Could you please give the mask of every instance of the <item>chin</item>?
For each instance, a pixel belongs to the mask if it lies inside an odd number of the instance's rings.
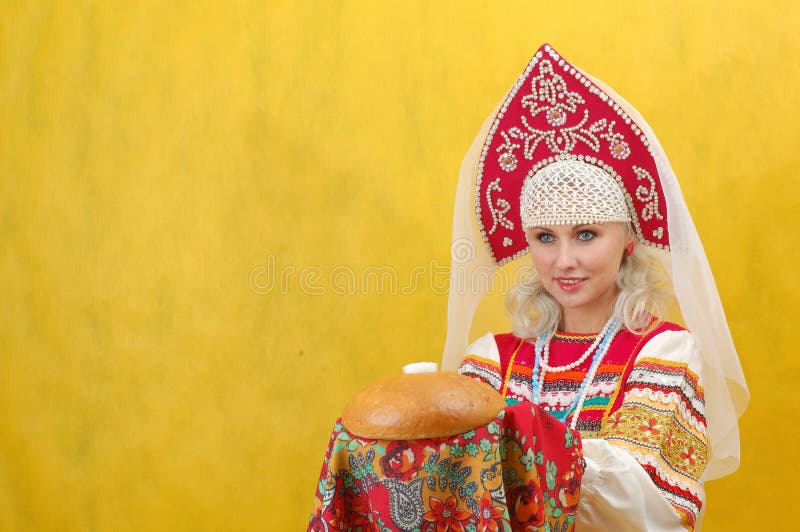
[[[590,294],[582,293],[576,293],[570,294],[564,293],[560,288],[556,287],[553,290],[549,291],[550,294],[557,303],[563,308],[576,309],[584,306],[590,303],[597,298],[593,298]]]
[[[572,300],[566,301],[559,301],[557,298],[556,300],[563,309],[574,310],[579,310],[583,308],[591,306],[591,301],[576,301]]]

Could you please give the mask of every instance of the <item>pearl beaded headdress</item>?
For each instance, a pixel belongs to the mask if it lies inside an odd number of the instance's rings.
[[[703,355],[703,375],[709,441],[713,452],[703,477],[707,481],[733,472],[739,464],[738,420],[749,401],[749,394],[708,261],[674,173],[664,151],[650,127],[640,114],[611,88],[572,65],[548,45],[543,45],[497,108],[486,119],[462,163],[456,192],[451,251],[451,276],[448,306],[448,328],[441,368],[453,370],[465,354],[471,322],[481,298],[491,289],[493,276],[503,264],[527,253],[524,225],[520,201],[524,182],[549,166],[552,172],[561,161],[569,161],[572,173],[582,164],[598,169],[611,177],[622,196],[638,241],[651,247],[669,275],[684,323],[693,334]],[[526,195],[537,196],[541,193],[531,189]],[[622,212],[617,199],[613,210]],[[488,278],[489,282],[463,283]]]
[[[630,222],[631,218],[623,195],[613,178],[599,167],[575,160],[567,159],[547,165],[525,179],[520,199],[520,214],[523,231],[535,226],[570,224],[568,225],[616,222]]]

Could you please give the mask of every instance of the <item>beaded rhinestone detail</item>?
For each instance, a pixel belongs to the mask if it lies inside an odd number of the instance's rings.
[[[489,230],[489,234],[493,234],[500,225],[509,230],[514,230],[514,223],[509,220],[505,215],[511,208],[511,204],[504,198],[500,198],[495,201],[492,197],[492,191],[503,192],[499,184],[500,179],[498,178],[487,186],[486,197],[492,217],[493,222],[492,226]]]
[[[477,168],[475,202],[478,226],[491,255],[497,264],[502,264],[526,253],[524,211],[541,207],[520,207],[523,185],[540,170],[559,161],[571,161],[595,167],[606,174],[603,186],[614,184],[618,192],[612,209],[605,205],[601,210],[614,212],[613,216],[604,218],[592,216],[594,222],[631,221],[639,241],[661,249],[669,249],[666,206],[652,149],[645,134],[619,104],[546,44],[539,49],[506,97],[486,137]],[[575,210],[559,214],[560,223],[587,219]],[[558,209],[554,206],[548,206],[553,215]]]
[[[596,166],[581,161],[571,160],[563,160],[547,165],[525,179],[520,199],[522,227],[526,230],[535,226],[616,222],[630,222],[631,218],[623,194],[612,177],[604,171]]]

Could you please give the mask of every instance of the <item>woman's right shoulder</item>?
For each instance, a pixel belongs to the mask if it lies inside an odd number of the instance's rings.
[[[495,340],[501,353],[511,353],[517,349],[525,340],[517,336],[512,332],[495,335]]]
[[[498,336],[491,332],[488,332],[474,341],[469,345],[465,354],[465,358],[471,357],[475,357],[480,359],[484,359],[488,361],[499,363],[499,350],[496,338]]]
[[[490,332],[475,340],[468,348],[464,358],[459,368],[459,373],[476,378],[489,384],[500,392],[503,381],[503,377],[507,372],[507,368],[514,353],[518,351],[525,341],[512,333],[496,334]]]
[[[511,333],[512,332],[499,334],[489,332],[474,341],[467,349],[466,356],[476,356],[498,362],[502,359],[509,357],[520,345],[524,340]]]

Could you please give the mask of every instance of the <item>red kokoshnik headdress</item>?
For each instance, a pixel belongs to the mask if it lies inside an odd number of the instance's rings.
[[[528,249],[520,215],[520,197],[524,181],[543,167],[559,160],[571,159],[597,166],[614,178],[624,195],[633,226],[640,241],[661,249],[669,249],[666,204],[651,146],[643,131],[621,106],[591,80],[562,57],[546,43],[536,53],[503,102],[485,140],[477,168],[475,199],[477,221],[484,240],[495,262],[501,264],[523,255]]]

